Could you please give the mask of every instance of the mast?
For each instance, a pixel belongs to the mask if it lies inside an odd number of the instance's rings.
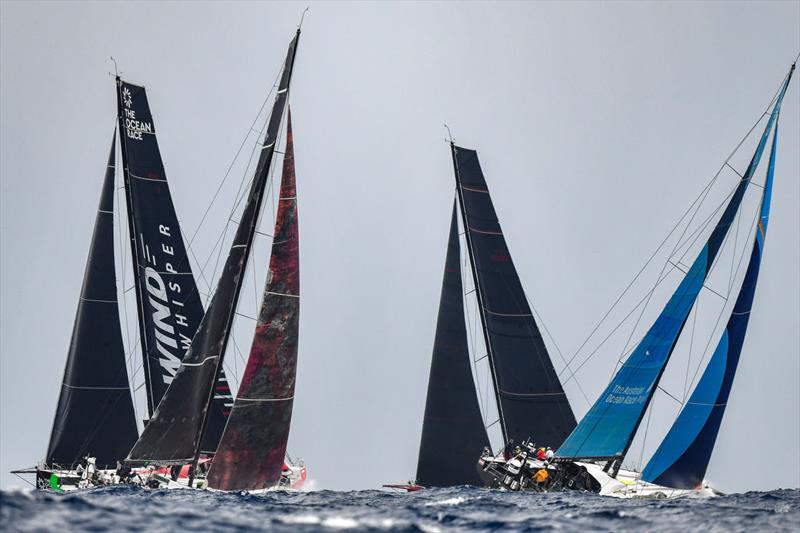
[[[287,136],[280,191],[267,277],[250,352],[236,400],[207,478],[209,487],[221,490],[260,490],[276,485],[280,480],[285,459],[290,427],[295,389],[299,333],[300,293],[299,264],[299,231],[291,111],[287,117]]]
[[[127,369],[119,315],[114,259],[114,233],[113,220],[114,200],[115,140],[114,136],[109,154],[91,244],[89,251],[59,399],[46,457],[47,464],[72,465],[88,454],[93,454],[99,467],[113,467],[137,438],[137,428]]]
[[[473,252],[472,237],[468,227],[468,222],[456,152],[457,148],[451,139],[450,144],[455,176],[460,209],[464,228],[474,287],[478,304],[483,336],[489,359],[490,372],[492,379],[496,402],[498,409],[501,430],[504,444],[509,440],[504,417],[499,385],[495,368],[491,340],[487,327],[481,285],[478,275]]]
[[[576,425],[575,417],[557,374],[529,304],[513,261],[488,188],[476,151],[451,144],[461,212],[481,319],[504,439],[505,443],[533,438],[539,443],[557,447]]]
[[[123,179],[126,192],[126,207],[127,205],[129,235],[132,257],[135,269],[134,276],[134,281],[136,297],[136,304],[139,327],[140,341],[143,359],[143,366],[145,374],[146,392],[148,411],[148,417],[152,416],[156,404],[151,387],[152,379],[148,352],[147,337],[144,325],[146,320],[144,314],[144,305],[138,270],[141,263],[136,238],[137,234],[134,219],[131,215],[134,211],[131,195],[127,192],[131,190],[129,171],[127,165],[127,154],[126,143],[122,133],[126,131],[123,113],[123,105],[122,82],[121,77],[117,74],[115,78],[117,90],[118,129],[120,133],[120,147],[123,164]]]
[[[137,303],[137,313],[148,404],[148,416],[151,416],[173,379],[204,314],[202,303],[192,271],[188,253],[172,199],[159,147],[153,118],[145,88],[117,78],[117,98],[127,206]],[[222,376],[218,383],[209,432],[203,444],[204,450],[215,450],[222,432],[231,396],[226,379]]]
[[[255,233],[287,98],[299,35],[299,29],[290,44],[255,174],[234,239],[211,302],[171,384],[142,435],[126,458],[128,464],[154,463],[159,464],[181,464],[192,463],[190,474],[192,482],[201,450],[201,439],[206,431],[209,408],[213,399],[213,388],[221,373],[222,364],[231,329],[247,263]]]
[[[710,460],[734,380],[746,333],[754,298],[764,247],[769,216],[778,134],[779,111],[775,121],[775,127],[765,183],[760,205],[759,216],[754,232],[750,257],[739,294],[729,316],[728,322],[699,382],[664,439],[642,472],[642,480],[660,485],[681,489],[693,489],[701,486]]]
[[[791,77],[791,70],[784,82],[751,161],[708,239],[683,279],[658,317],[596,402],[556,453],[557,457],[566,459],[607,460],[606,470],[615,477],[630,447],[690,313],[742,202],[745,191],[759,163]]]

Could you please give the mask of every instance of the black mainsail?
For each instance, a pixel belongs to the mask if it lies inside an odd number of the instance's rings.
[[[46,464],[68,466],[76,463],[88,454],[94,455],[99,467],[112,467],[121,459],[136,440],[138,434],[128,375],[118,307],[114,257],[113,197],[114,189],[115,142],[112,141],[76,316],[57,409],[46,457]]]
[[[136,291],[140,338],[147,396],[148,414],[152,415],[173,379],[202,319],[204,313],[170,192],[157,140],[155,128],[145,88],[117,78],[118,116],[124,172],[132,257],[136,266],[134,280]],[[219,442],[231,401],[231,395],[225,376],[221,373],[203,444],[203,450],[214,451]]]
[[[489,446],[489,441],[483,421],[472,374],[463,302],[463,288],[460,266],[460,252],[456,206],[454,202],[453,207],[429,380],[416,477],[416,482],[425,486],[481,485],[474,461],[485,447]]]
[[[576,421],[568,400],[553,365],[529,305],[512,260],[494,208],[476,151],[457,146],[451,142],[451,148],[460,206],[486,347],[489,360],[504,440],[519,442],[531,436],[536,442],[556,448],[576,427]]]
[[[286,104],[297,44],[300,34],[300,29],[290,43],[255,174],[237,230],[214,295],[184,358],[179,367],[171,384],[143,432],[126,459],[128,463],[184,464],[190,462],[196,466],[200,450],[200,441],[205,431],[215,383],[219,377],[248,258],[250,253]]]

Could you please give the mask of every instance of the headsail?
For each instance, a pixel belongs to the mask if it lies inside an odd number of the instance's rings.
[[[775,126],[763,195],[751,254],[740,292],[735,303],[723,334],[698,384],[673,425],[642,473],[643,480],[664,486],[682,489],[692,489],[701,485],[705,475],[725,410],[745,338],[759,273],[769,216],[778,132],[778,122],[776,117]]]
[[[595,403],[556,453],[559,458],[613,460],[617,467],[626,454],[692,308],[739,208],[746,189],[759,163],[789,81],[787,77],[750,163],[710,236],[682,281],[657,319]]]
[[[204,313],[170,192],[156,136],[156,132],[145,89],[117,78],[117,100],[132,255],[136,269],[134,278],[148,407],[148,412],[151,416],[170,384],[196,332]],[[231,396],[225,376],[221,374],[203,446],[204,450],[215,451],[224,426]]]
[[[114,259],[113,195],[114,189],[115,142],[112,142],[98,209],[65,371],[46,458],[47,464],[73,465],[89,453],[96,458],[98,467],[113,467],[126,453],[137,437],[137,428],[128,376],[118,307]]]
[[[299,235],[291,113],[287,118],[287,138],[279,200],[267,280],[259,313],[253,341],[241,384],[222,439],[207,478],[209,487],[222,490],[257,490],[276,485],[280,479],[285,457],[291,419],[296,375],[300,302],[299,283]]]
[[[544,343],[512,261],[475,151],[459,147],[451,143],[452,154],[464,225],[484,335],[500,414],[504,440],[514,439],[517,443],[531,436],[536,442],[557,447],[576,425],[575,418]]]
[[[300,33],[299,29],[289,47],[278,89],[254,177],[233,242],[214,295],[173,381],[144,431],[126,459],[128,463],[151,462],[162,464],[183,464],[196,460],[205,426],[214,383],[219,375],[235,312],[247,262],[255,233],[288,93],[297,44]]]
[[[454,201],[431,366],[416,476],[416,483],[427,486],[481,485],[474,462],[482,450],[490,444],[482,418],[470,365],[470,357],[464,311],[464,297],[460,266],[460,252],[456,206]]]

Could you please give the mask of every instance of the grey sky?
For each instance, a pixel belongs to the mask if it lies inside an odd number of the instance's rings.
[[[460,144],[477,149],[523,285],[566,357],[572,353],[764,109],[800,47],[799,3],[597,3],[311,3],[298,53],[292,96],[300,217],[302,292],[300,358],[290,452],[305,459],[318,488],[368,488],[414,476],[454,184],[443,124],[446,120]],[[271,84],[305,4],[237,3],[1,3],[0,8],[0,231],[0,487],[20,485],[7,470],[32,465],[45,453],[75,312],[116,107],[109,55],[116,56],[127,80],[146,85],[178,214],[186,232],[193,233]],[[784,103],[770,231],[747,342],[708,477],[724,491],[800,486],[800,97],[795,78]],[[242,174],[234,175],[193,246],[198,258],[209,256]],[[592,402],[608,381],[617,355],[611,350],[597,354],[579,373],[580,382]],[[647,448],[655,446],[675,413],[658,397]],[[576,388],[567,386],[578,417],[589,407]],[[256,248],[256,271],[265,271],[267,246]],[[248,323],[238,323],[239,345],[249,346]],[[741,462],[758,451],[758,466]],[[271,228],[271,211],[264,214],[263,229]]]

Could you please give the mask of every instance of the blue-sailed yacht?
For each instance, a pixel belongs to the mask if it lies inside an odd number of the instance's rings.
[[[536,448],[526,442],[508,462],[488,455],[481,458],[479,465],[495,479],[495,484],[514,490],[584,490],[617,497],[676,497],[701,492],[714,493],[704,480],[731,389],[744,341],[758,277],[769,217],[781,105],[795,67],[793,63],[774,99],[756,149],[745,172],[724,205],[713,229],[680,283],[647,332],[578,425],[555,451],[555,457],[545,461],[535,458]],[[752,238],[752,249],[739,293],[717,345],[698,383],[663,440],[641,473],[621,468],[693,308],[738,213],[745,194],[772,136],[765,182],[760,200],[758,219]],[[531,428],[534,438],[537,428]]]

